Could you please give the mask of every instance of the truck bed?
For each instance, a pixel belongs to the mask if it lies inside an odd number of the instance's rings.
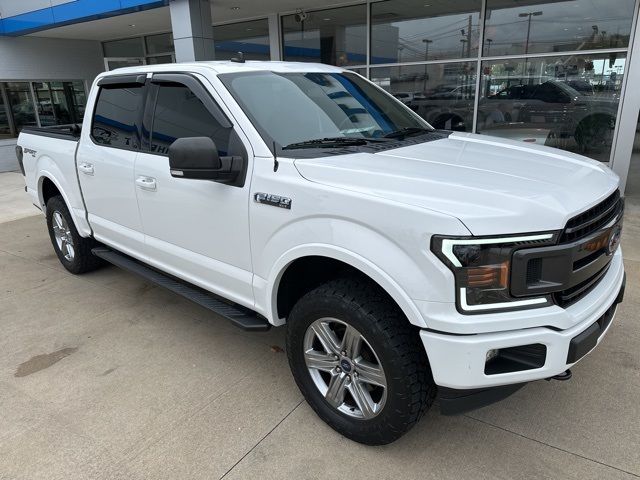
[[[81,129],[79,125],[63,125],[51,127],[24,127],[18,138],[18,146],[22,148],[22,161],[27,191],[37,207],[44,210],[48,197],[55,191],[62,195],[70,210],[80,234],[84,236],[89,234],[90,230],[85,218],[86,214],[76,168],[76,153],[80,137]]]

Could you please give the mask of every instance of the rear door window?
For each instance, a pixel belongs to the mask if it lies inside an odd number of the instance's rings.
[[[110,147],[132,150],[140,150],[140,138],[139,125],[142,112],[143,92],[143,86],[128,86],[126,87],[101,87],[95,109],[92,123],[91,136],[95,143]]]

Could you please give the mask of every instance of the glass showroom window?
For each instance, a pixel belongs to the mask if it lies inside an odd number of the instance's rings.
[[[29,82],[0,82],[0,95],[3,97],[4,111],[0,111],[0,133],[4,132],[5,136],[17,136],[24,126],[37,126],[37,121]]]
[[[599,55],[579,55],[486,61],[482,63],[482,77],[479,102],[477,132],[543,144],[577,152],[602,161],[609,161],[626,60],[625,55],[619,52]]]
[[[243,52],[245,59],[253,60],[270,60],[269,28],[267,19],[262,19],[251,21],[215,26],[213,28],[215,55],[215,60],[227,60],[237,56],[237,52]]]
[[[105,66],[109,71],[118,68],[148,64],[172,63],[175,62],[173,38],[172,33],[164,33],[140,37],[128,38],[126,39],[103,42],[103,51],[105,59]]]
[[[464,131],[471,131],[472,126],[476,83],[476,62],[457,62],[449,63],[370,68],[370,79],[381,87],[388,91],[420,115],[436,128]]]
[[[285,61],[303,61],[318,62],[340,66],[363,65],[367,64],[366,53],[367,36],[366,19],[366,4],[309,12],[297,15],[282,16],[283,53]]]
[[[388,0],[371,4],[371,64],[414,62],[445,59],[475,57],[478,53],[479,31],[479,23],[481,0],[458,0],[454,2],[449,0]]]
[[[147,64],[154,64],[171,63],[175,62],[174,55],[173,56],[174,51],[173,36],[171,33],[165,33],[163,34],[151,35],[144,37],[145,45],[145,55]]]
[[[484,56],[490,56],[617,48],[627,47],[633,21],[635,0],[569,0],[553,2],[515,2],[511,0],[487,0],[487,8],[484,38]]]
[[[41,126],[61,125],[75,123],[81,123],[84,115],[86,102],[86,98],[82,82],[34,82],[34,90],[38,114]]]

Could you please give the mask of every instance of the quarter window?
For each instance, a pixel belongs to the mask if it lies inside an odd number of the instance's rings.
[[[225,156],[229,154],[229,146],[232,129],[223,127],[213,116],[199,98],[187,86],[177,84],[163,84],[159,89],[156,104],[153,123],[151,145],[151,152],[166,155],[171,144],[178,138],[193,137],[210,137],[215,142],[220,156]]]
[[[91,136],[96,143],[106,146],[132,150],[140,150],[140,144],[138,123],[142,110],[143,87],[102,87],[100,91],[93,117]]]

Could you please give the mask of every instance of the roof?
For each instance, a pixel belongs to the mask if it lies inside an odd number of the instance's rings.
[[[100,77],[111,75],[142,73],[165,72],[169,71],[174,72],[177,70],[194,71],[206,69],[210,69],[217,74],[251,71],[296,72],[340,72],[345,70],[343,68],[319,63],[295,62],[269,61],[252,61],[248,60],[243,63],[228,61],[212,61],[190,62],[171,64],[148,65],[120,68],[101,74]]]

